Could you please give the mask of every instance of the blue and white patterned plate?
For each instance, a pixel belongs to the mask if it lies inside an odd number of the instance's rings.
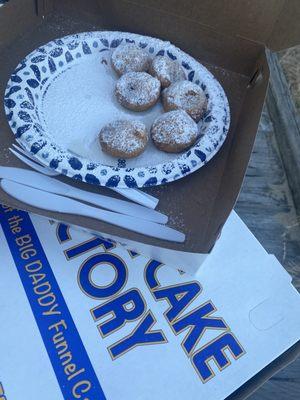
[[[108,31],[76,34],[52,41],[29,54],[17,67],[11,76],[6,89],[4,102],[8,122],[17,140],[44,164],[69,177],[89,183],[112,187],[144,187],[163,184],[182,178],[203,166],[218,152],[226,137],[230,122],[230,113],[227,98],[220,84],[208,70],[193,58],[171,44],[158,39],[129,33]],[[102,152],[97,138],[102,125],[117,118],[140,119],[149,127],[156,117],[163,112],[160,102],[148,112],[136,113],[122,108],[115,99],[113,92],[117,77],[110,64],[111,53],[117,46],[127,42],[134,42],[153,56],[164,55],[178,61],[183,67],[189,80],[201,86],[208,100],[208,110],[198,125],[202,135],[197,143],[186,152],[179,154],[170,154],[158,151],[151,142],[142,155],[132,160],[118,160]]]

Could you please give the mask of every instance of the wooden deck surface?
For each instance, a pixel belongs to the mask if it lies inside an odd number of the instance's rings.
[[[294,205],[279,152],[270,118],[267,110],[265,109],[261,121],[254,148],[245,179],[235,210],[270,254],[274,254],[292,276],[294,285],[300,292],[300,219],[296,214]],[[300,400],[300,356],[298,359],[273,377],[248,398],[252,400]]]

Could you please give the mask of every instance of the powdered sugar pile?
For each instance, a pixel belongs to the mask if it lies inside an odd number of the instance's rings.
[[[114,92],[118,78],[109,63],[110,53],[99,59],[99,54],[90,55],[66,70],[52,82],[43,99],[41,110],[43,115],[45,129],[56,143],[76,155],[108,165],[118,165],[118,159],[102,151],[98,137],[103,126],[115,120],[125,119],[131,121],[136,120],[144,123],[149,133],[153,120],[163,113],[162,105],[159,101],[149,110],[137,113],[121,106],[116,99]],[[150,140],[145,151],[138,157],[127,160],[127,165],[131,167],[152,165],[172,159],[172,155],[159,151]]]

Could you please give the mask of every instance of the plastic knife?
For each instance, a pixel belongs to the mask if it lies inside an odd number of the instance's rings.
[[[75,200],[55,194],[36,189],[10,180],[2,179],[0,183],[3,190],[8,194],[22,202],[38,208],[50,211],[62,213],[66,213],[85,216],[100,220],[135,232],[160,239],[177,242],[184,242],[185,236],[183,233],[166,226],[149,221],[100,209],[78,202]]]
[[[85,191],[61,182],[57,179],[46,176],[37,172],[19,168],[5,167],[0,166],[0,178],[5,178],[24,185],[51,193],[74,198],[83,201],[85,201],[103,208],[108,209],[123,214],[159,223],[165,224],[168,220],[167,216],[159,212],[137,204],[103,195]]]

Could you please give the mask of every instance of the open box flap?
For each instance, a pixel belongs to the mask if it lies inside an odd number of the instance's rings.
[[[145,6],[150,9],[155,8],[187,19],[187,24],[189,19],[210,27],[215,31],[233,36],[240,36],[258,42],[263,43],[272,50],[280,50],[300,43],[300,26],[299,22],[300,12],[299,1],[295,0],[271,0],[267,1],[261,0],[243,1],[237,0],[232,1],[220,0],[213,1],[207,0],[198,1],[192,0],[179,1],[173,0],[124,0],[128,3],[134,3]],[[101,0],[97,1],[101,4]]]
[[[199,23],[208,27],[217,32],[232,36],[239,36],[253,41],[262,43],[271,49],[277,51],[300,43],[300,26],[299,21],[300,13],[299,0],[254,0],[250,1],[242,0],[216,0],[212,2],[211,0],[187,0],[183,1],[171,0],[122,0],[110,2],[106,2],[102,0],[88,0],[79,4],[75,1],[76,7],[80,6],[88,12],[97,12],[96,2],[100,11],[104,8],[113,12],[118,3],[126,3],[130,6],[134,5],[148,9],[144,14],[150,17],[152,8],[186,20],[187,24],[191,21]],[[46,3],[55,3],[56,11],[67,6],[74,7],[74,1],[65,0],[63,5],[61,1],[53,0],[47,0]]]
[[[232,36],[239,36],[257,42],[263,43],[269,48],[276,51],[299,44],[300,40],[300,9],[298,0],[254,0],[250,1],[242,0],[216,0],[212,2],[208,0],[197,1],[193,0],[178,1],[174,0],[120,0],[116,2],[106,2],[102,0],[87,0],[83,2],[74,0],[67,0],[63,2],[56,0],[24,0],[20,3],[12,0],[1,9],[1,14],[6,13],[5,20],[10,20],[12,16],[18,20],[18,24],[14,24],[14,29],[9,29],[5,23],[0,26],[1,42],[5,42],[8,38],[12,39],[12,33],[15,37],[23,30],[38,22],[37,14],[41,16],[50,13],[53,9],[59,11],[65,7],[71,7],[75,12],[77,7],[82,9],[86,12],[96,13],[109,8],[113,11],[117,3],[127,3],[131,5],[143,6],[149,10],[146,14],[148,16],[152,8],[184,19],[199,23],[208,27],[217,32]]]
[[[52,223],[45,219],[0,206],[0,242],[1,254],[7,268],[0,270],[0,300],[4,305],[0,318],[5,322],[5,329],[0,336],[0,346],[3,364],[1,379],[8,398],[24,399],[22,389],[24,381],[31,400],[39,399],[42,388],[48,385],[43,400],[68,398],[75,381],[69,383],[68,374],[57,372],[62,370],[56,353],[60,349],[61,361],[70,351],[73,363],[79,361],[92,387],[85,393],[92,399],[102,399],[101,387],[107,400],[113,399],[158,398],[170,399],[198,399],[199,395],[208,400],[222,400],[255,374],[254,378],[229,399],[241,399],[263,382],[270,372],[274,373],[299,352],[299,346],[295,346],[278,361],[264,369],[263,375],[259,371],[298,341],[300,336],[300,296],[281,272],[282,267],[274,263],[257,242],[249,253],[243,239],[253,241],[243,223],[235,216],[225,227],[226,233],[205,263],[206,267],[193,277],[143,257],[134,255],[120,246],[111,247],[107,242],[95,247],[85,247],[95,239],[82,232]],[[143,312],[134,296],[132,301],[139,315],[114,331],[112,326],[103,337],[100,330],[108,323],[102,310],[129,293],[142,296]],[[127,340],[134,328],[147,314],[152,316],[151,334],[160,332],[166,340],[141,342],[120,353],[120,344]],[[126,286],[112,289],[121,278],[121,272],[114,277],[111,266],[121,271],[120,263],[125,266]],[[183,324],[193,324],[192,315],[198,316],[199,325],[189,333]],[[69,344],[63,352],[58,342],[53,341],[57,337]],[[105,291],[105,295],[90,296],[92,288]],[[235,252],[227,251],[233,244],[240,256],[236,263]],[[28,249],[35,250],[35,255],[26,260]],[[117,360],[109,355],[112,348],[118,356]],[[22,346],[25,338],[31,337],[26,346]],[[188,293],[187,303],[179,303]],[[237,244],[235,232],[241,238]],[[49,303],[49,298],[55,299],[56,303]],[[53,372],[49,362],[48,355],[52,362]],[[86,267],[94,269],[89,274]],[[85,282],[95,282],[91,287]],[[113,291],[118,289],[118,298]],[[110,260],[105,267],[104,260]],[[88,273],[90,280],[85,280]]]
[[[14,41],[18,36],[34,28],[37,24],[41,22],[41,18],[38,14],[38,3],[34,0],[22,0],[21,2],[16,0],[11,0],[2,6],[0,10],[0,49],[4,48]]]

